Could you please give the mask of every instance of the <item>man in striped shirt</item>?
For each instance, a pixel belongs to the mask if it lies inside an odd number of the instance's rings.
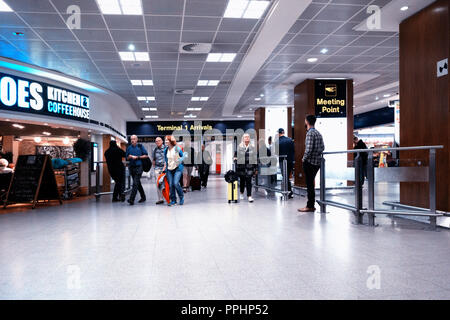
[[[303,212],[315,212],[315,196],[314,183],[315,177],[320,167],[321,160],[324,149],[324,144],[322,136],[314,127],[317,118],[313,115],[307,115],[305,120],[305,124],[307,131],[305,143],[305,152],[302,160],[303,162],[303,169],[305,176],[307,187],[307,195],[308,199],[307,206],[304,208],[298,209],[298,211]]]

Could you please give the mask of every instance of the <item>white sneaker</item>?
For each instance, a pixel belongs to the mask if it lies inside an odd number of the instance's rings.
[[[240,198],[238,199],[243,200],[244,200],[244,194],[240,194]]]
[[[249,195],[248,200],[249,202],[253,202],[255,200],[250,196]]]

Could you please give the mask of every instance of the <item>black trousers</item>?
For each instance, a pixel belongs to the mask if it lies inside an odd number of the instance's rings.
[[[199,172],[200,179],[201,181],[201,185],[205,187],[207,186],[209,174],[210,166],[208,165],[200,165],[198,170]]]
[[[287,162],[287,173],[288,187],[288,191],[292,192],[292,187],[291,182],[289,178],[291,175],[293,171],[293,163],[291,162]],[[283,173],[282,167],[282,163],[280,168],[282,173]]]
[[[132,188],[130,196],[130,201],[134,202],[137,192],[138,190],[140,195],[141,199],[146,199],[146,196],[140,180],[143,172],[143,170],[142,166],[139,166],[135,167],[129,167],[131,178],[132,176],[133,182]]]
[[[307,206],[309,208],[314,208],[315,206],[315,196],[314,181],[317,173],[321,166],[317,166],[309,163],[310,162],[305,161],[304,163],[303,161],[303,170],[305,175],[307,187],[307,199],[308,197]]]
[[[115,184],[113,192],[113,199],[118,200],[119,198],[119,196],[121,196],[124,194],[125,190],[125,169],[123,169],[122,172],[118,172],[113,175],[112,176],[113,181],[114,179]]]
[[[247,196],[250,197],[252,194],[252,176],[245,175],[241,175],[239,176],[240,180],[240,193],[243,194],[246,188],[247,192]]]

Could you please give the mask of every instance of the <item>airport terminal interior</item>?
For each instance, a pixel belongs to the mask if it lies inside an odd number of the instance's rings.
[[[339,300],[450,300],[450,194],[449,179],[450,159],[449,0],[0,0],[0,300]]]

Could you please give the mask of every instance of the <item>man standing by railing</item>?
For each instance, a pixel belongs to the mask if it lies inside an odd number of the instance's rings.
[[[314,183],[315,177],[320,167],[321,160],[324,149],[324,144],[322,136],[315,128],[316,117],[313,115],[307,115],[305,121],[305,126],[307,130],[306,138],[305,143],[305,152],[302,160],[303,162],[303,170],[305,175],[307,187],[307,195],[308,199],[307,206],[297,210],[303,212],[315,212],[315,194]]]

